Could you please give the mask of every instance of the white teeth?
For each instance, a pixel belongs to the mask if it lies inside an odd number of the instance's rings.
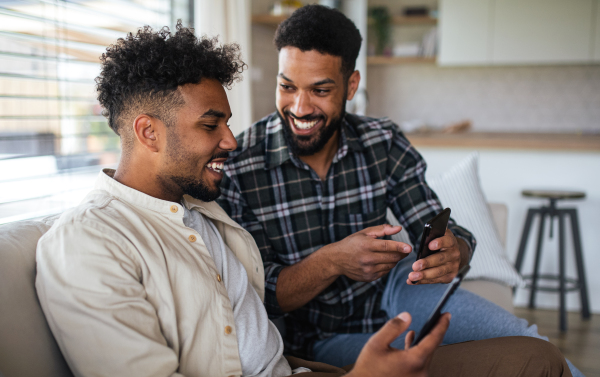
[[[303,129],[303,130],[312,128],[312,126],[313,128],[318,121],[318,120],[311,121],[309,122],[305,122],[292,118],[295,126],[299,129]]]
[[[207,164],[207,167],[212,170],[219,172],[222,171],[223,167],[224,167],[224,163],[216,162],[212,162]]]

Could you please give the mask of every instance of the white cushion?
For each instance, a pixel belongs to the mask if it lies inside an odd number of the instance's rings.
[[[472,232],[478,242],[471,264],[471,270],[465,279],[470,280],[480,279],[494,281],[510,286],[523,286],[524,282],[509,260],[496,229],[491,212],[486,202],[485,196],[481,187],[478,171],[478,153],[474,152],[442,175],[428,181],[429,186],[435,191],[444,207],[450,207],[452,211],[451,216],[460,225]]]

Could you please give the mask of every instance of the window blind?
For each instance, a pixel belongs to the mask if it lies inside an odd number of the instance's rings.
[[[96,98],[94,78],[100,73],[99,58],[109,44],[145,25],[149,25],[156,29],[174,25],[178,17],[188,26],[193,20],[193,0],[36,0],[10,1],[0,0],[0,224],[56,214],[78,204],[92,187],[98,172],[105,167],[115,167],[119,154],[119,137],[109,128]]]

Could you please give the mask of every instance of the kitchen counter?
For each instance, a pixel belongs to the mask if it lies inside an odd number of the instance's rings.
[[[473,132],[467,132],[463,133],[446,134],[440,133],[407,133],[406,135],[413,145],[420,147],[463,148],[488,149],[511,149],[544,150],[587,151],[600,152],[600,134],[579,134],[523,133],[495,133]]]

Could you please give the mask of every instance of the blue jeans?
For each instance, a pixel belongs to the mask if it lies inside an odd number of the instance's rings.
[[[538,334],[536,325],[529,326],[526,320],[518,318],[500,307],[468,291],[459,288],[448,301],[443,311],[452,313],[452,317],[449,328],[443,340],[443,344],[452,344],[467,341],[509,336],[529,336],[549,340]],[[448,286],[443,284],[408,285],[406,281],[416,258],[413,252],[391,271],[382,299],[382,308],[391,318],[405,311],[410,313],[412,317],[412,322],[409,329],[418,333]],[[317,341],[314,346],[315,361],[322,362],[341,367],[355,362],[361,350],[372,334],[368,333],[357,333],[353,334],[339,334],[324,340]],[[391,345],[396,348],[403,349],[406,332],[398,337]],[[574,377],[584,375],[567,360],[570,370]]]

